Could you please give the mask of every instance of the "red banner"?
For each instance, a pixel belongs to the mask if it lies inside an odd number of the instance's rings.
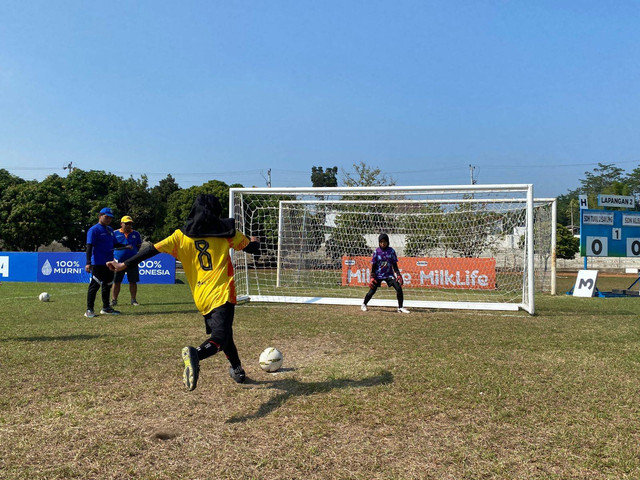
[[[403,288],[430,288],[494,290],[496,283],[496,263],[495,258],[433,258],[401,257],[397,263],[404,281]],[[367,286],[371,278],[371,257],[342,257],[342,286]]]

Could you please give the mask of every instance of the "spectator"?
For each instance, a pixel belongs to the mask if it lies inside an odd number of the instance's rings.
[[[129,216],[125,216],[121,218],[121,228],[115,231],[114,234],[117,242],[127,246],[123,248],[116,248],[114,251],[114,258],[119,262],[123,262],[138,253],[142,242],[140,234],[133,228],[133,219]],[[137,284],[139,281],[139,273],[138,264],[128,265],[127,270],[116,272],[114,280],[111,304],[112,307],[116,307],[121,287],[122,282],[126,273],[129,284],[129,288],[131,299],[131,304],[138,307],[137,296]]]
[[[117,245],[113,230],[110,226],[113,216],[112,210],[106,206],[99,213],[98,223],[90,228],[87,234],[86,262],[85,271],[92,274],[89,284],[87,298],[87,309],[84,315],[88,318],[95,318],[94,307],[97,291],[101,290],[103,307],[99,313],[112,315],[121,313],[112,308],[109,303],[111,286],[113,282],[114,275],[107,266],[106,263],[114,259],[114,249]]]

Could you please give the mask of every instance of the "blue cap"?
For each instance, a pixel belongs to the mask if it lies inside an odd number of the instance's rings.
[[[111,209],[107,207],[104,207],[100,212],[101,215],[106,215],[110,217],[114,217],[114,215]]]

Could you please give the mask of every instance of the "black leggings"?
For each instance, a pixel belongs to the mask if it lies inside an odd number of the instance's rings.
[[[94,306],[97,293],[101,288],[101,293],[103,308],[106,309],[110,307],[110,294],[111,288],[114,278],[114,273],[105,265],[92,265],[92,277],[88,288],[87,299],[87,310],[94,310]]]
[[[198,349],[199,361],[216,354],[221,350],[224,352],[232,367],[236,367],[241,364],[236,346],[233,339],[233,331],[232,327],[233,323],[235,305],[228,302],[223,305],[214,309],[204,317],[206,333],[211,335]]]
[[[366,306],[376,292],[382,281],[386,282],[389,287],[393,287],[396,291],[397,298],[398,304],[398,308],[402,308],[403,304],[403,291],[401,286],[394,277],[389,278],[370,283],[370,289],[367,293],[364,299],[364,304]]]

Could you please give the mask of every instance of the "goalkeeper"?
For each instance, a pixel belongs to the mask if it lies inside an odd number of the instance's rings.
[[[390,247],[388,234],[379,234],[379,246],[375,251],[372,258],[371,280],[369,284],[370,288],[364,299],[361,309],[363,312],[368,310],[367,305],[383,281],[387,283],[388,287],[393,287],[396,291],[398,306],[397,313],[410,313],[409,310],[403,307],[403,292],[402,287],[403,281],[402,276],[398,267],[398,259],[395,250]]]
[[[184,364],[183,380],[187,390],[195,390],[198,379],[200,361],[214,355],[222,349],[230,363],[229,373],[232,379],[239,383],[243,383],[246,377],[233,338],[232,328],[236,298],[233,268],[229,252],[231,248],[254,254],[259,254],[259,239],[255,237],[248,238],[240,232],[236,231],[234,219],[220,219],[222,208],[218,199],[213,195],[205,194],[197,196],[183,228],[175,230],[173,234],[152,246],[143,247],[139,253],[121,263],[114,261],[106,263],[111,270],[120,271],[147,259],[161,252],[169,253],[181,261],[197,307],[204,317],[205,329],[210,337],[197,348],[187,346],[182,349],[182,357]]]

